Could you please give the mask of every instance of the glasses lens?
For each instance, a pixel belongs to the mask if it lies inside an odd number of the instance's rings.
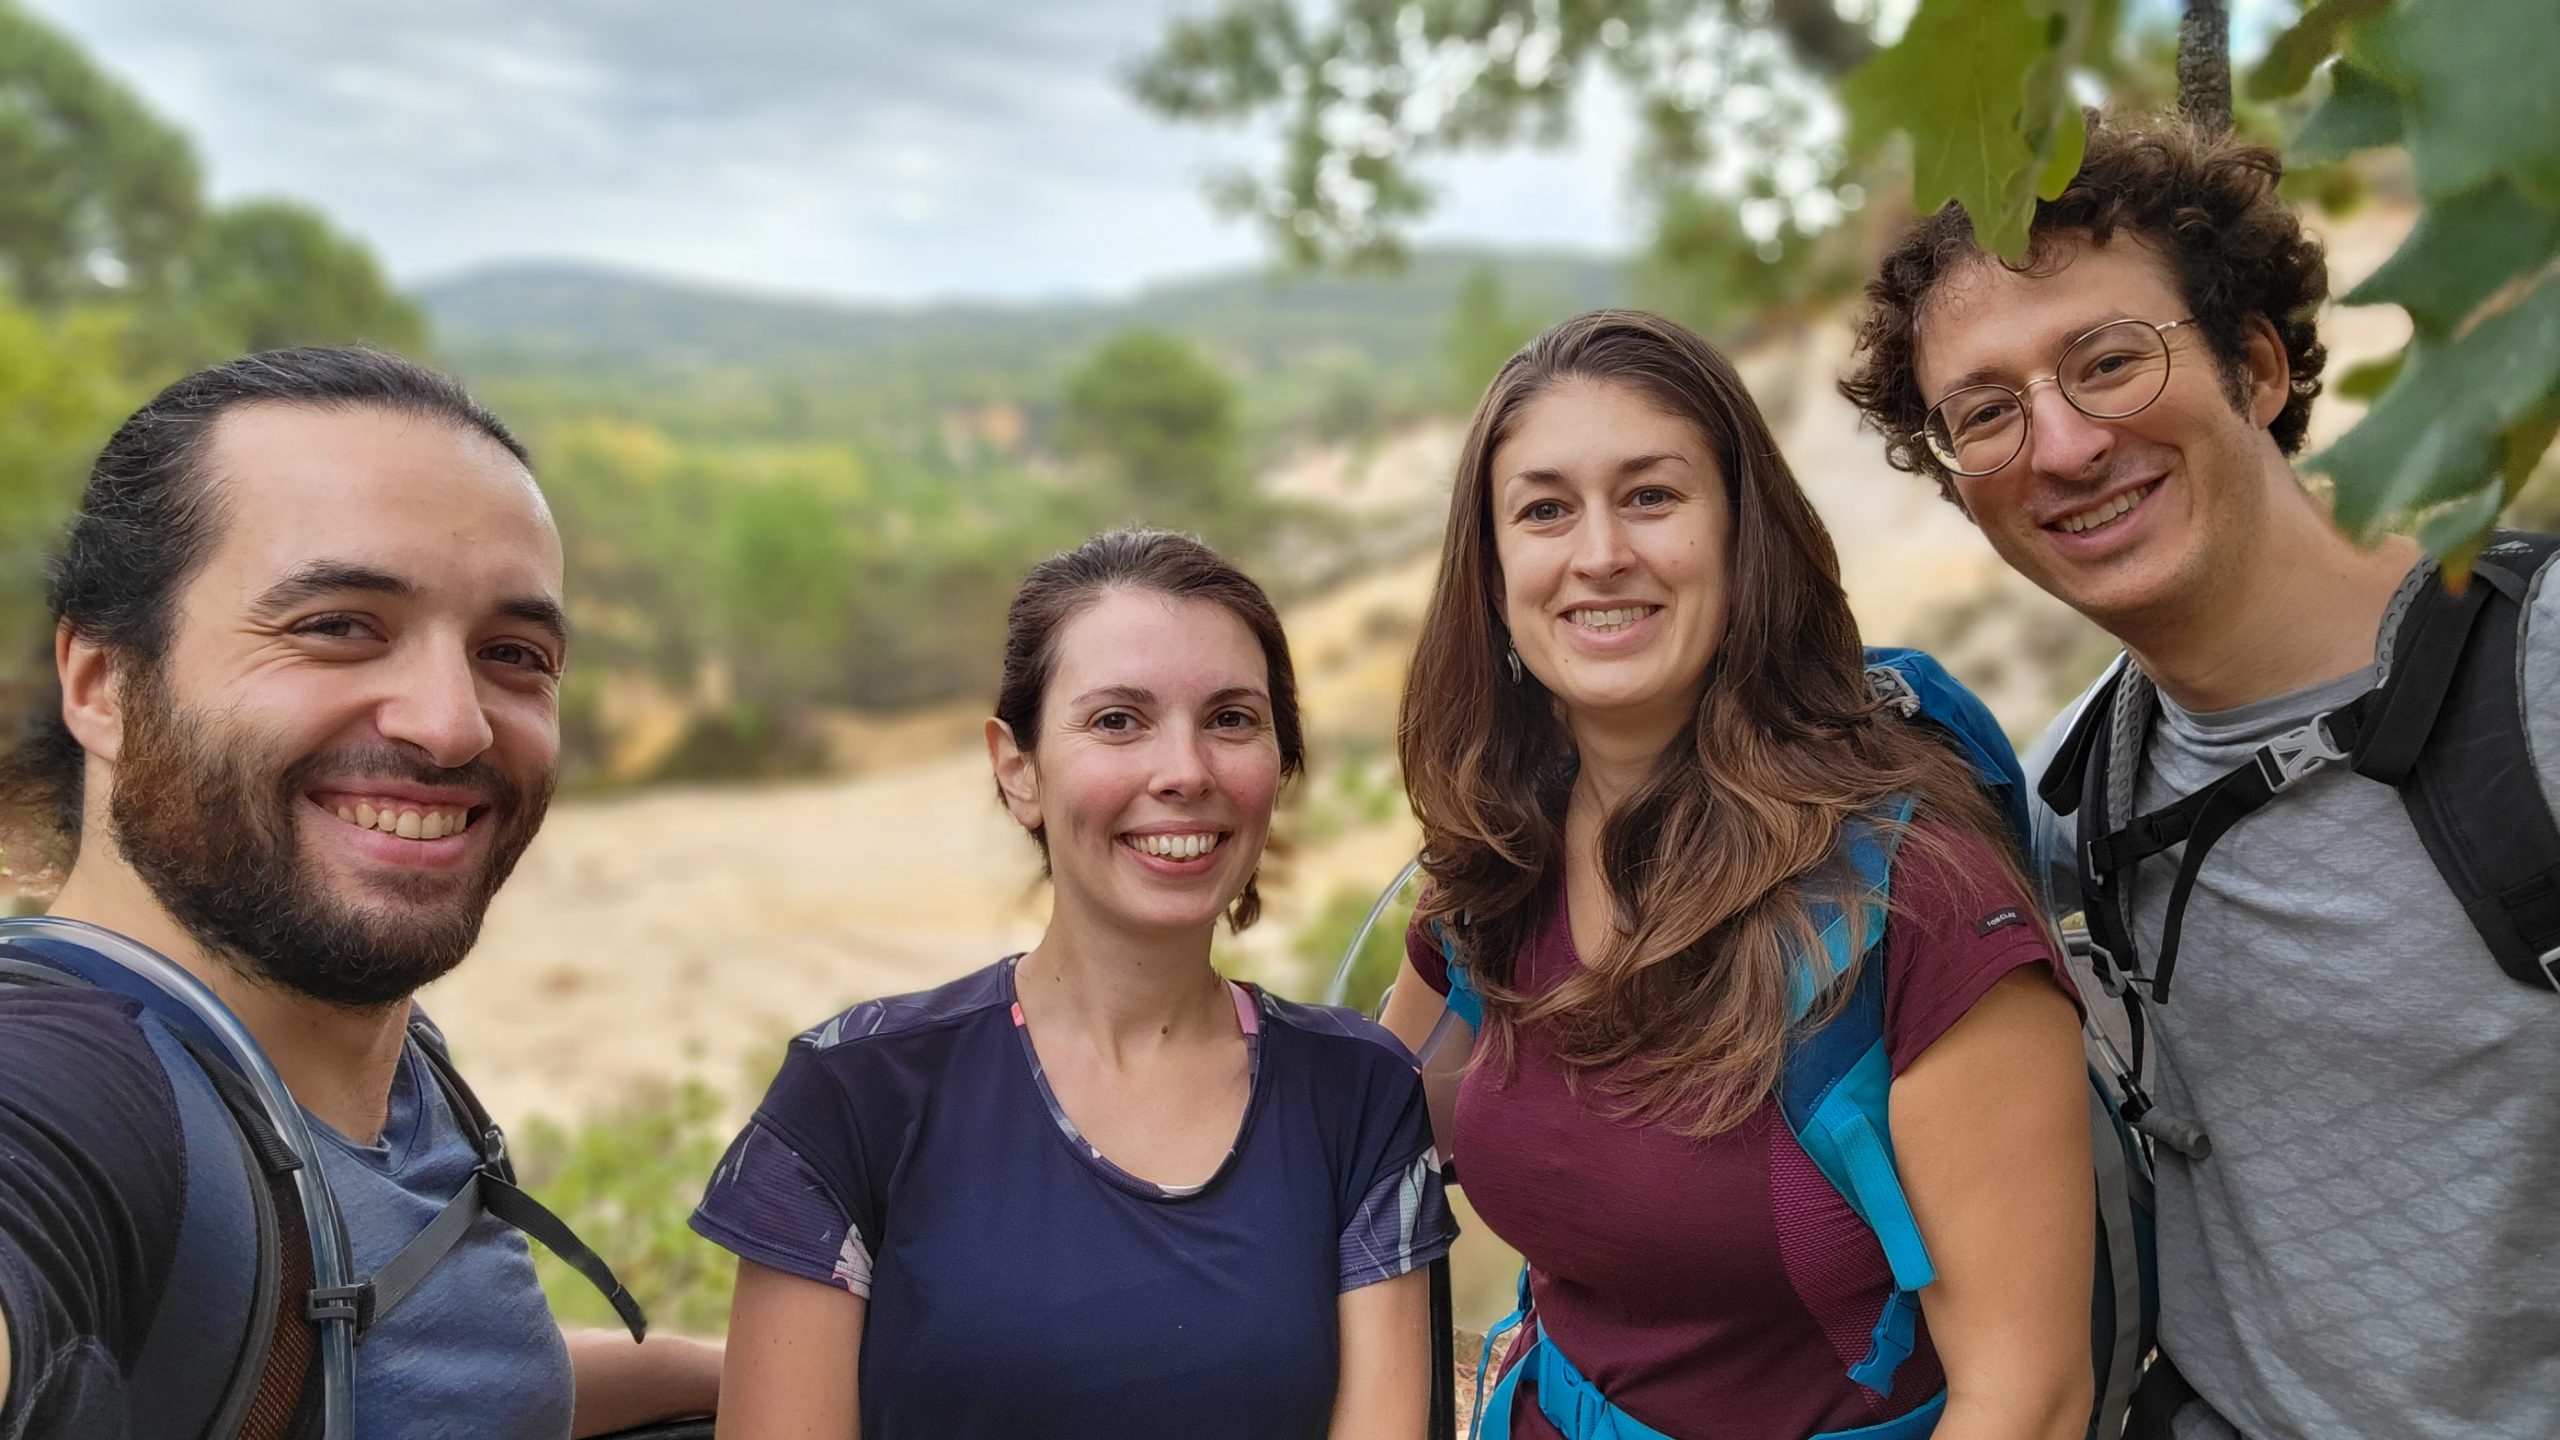
[[[2007,464],[2023,444],[2024,426],[2023,404],[2015,393],[1998,385],[1979,385],[1960,390],[1942,399],[1928,414],[1924,434],[1934,456],[1951,471],[1966,476],[1987,474]]]
[[[2065,396],[2082,412],[2096,418],[2123,418],[2144,409],[2164,391],[2170,356],[2162,333],[2147,322],[2127,319],[2098,328],[2075,342],[2062,358],[2057,377]]]

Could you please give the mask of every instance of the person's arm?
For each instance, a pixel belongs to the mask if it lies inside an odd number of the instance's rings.
[[[1938,1275],[1920,1294],[1927,1325],[1947,1377],[1948,1399],[1936,1440],[2078,1440],[2087,1430],[2093,1384],[2088,1336],[2093,1260],[2094,1189],[2086,1076],[2076,1007],[2040,964],[2012,971],[1993,986],[1892,1083],[1889,1113],[1897,1166]]]
[[[1408,958],[1400,964],[1398,977],[1379,1017],[1380,1022],[1417,1056],[1446,1008],[1445,997],[1418,973],[1412,960]]]
[[[575,1377],[574,1436],[588,1438],[659,1421],[710,1415],[717,1409],[723,1361],[720,1344],[664,1333],[636,1343],[625,1332],[606,1330],[563,1331]]]
[[[716,1427],[717,1440],[859,1440],[858,1362],[868,1300],[839,1287],[818,1283],[742,1259],[733,1300],[722,1390],[726,1397]]]
[[[1418,1270],[1343,1293],[1339,1299],[1340,1366],[1337,1396],[1327,1440],[1422,1440],[1429,1420],[1430,1384],[1429,1292],[1427,1270]]]

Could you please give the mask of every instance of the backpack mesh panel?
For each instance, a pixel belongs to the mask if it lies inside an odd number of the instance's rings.
[[[281,1272],[274,1325],[258,1387],[237,1434],[239,1440],[300,1440],[320,1434],[321,1413],[315,1326],[303,1313],[315,1281],[308,1230],[290,1173],[268,1175],[277,1221]]]
[[[1782,1121],[1772,1120],[1769,1141],[1769,1166],[1774,1227],[1790,1283],[1823,1330],[1843,1367],[1854,1365],[1868,1353],[1875,1320],[1893,1287],[1879,1241],[1820,1171]],[[1914,1354],[1896,1372],[1890,1399],[1881,1399],[1860,1388],[1860,1396],[1878,1419],[1899,1414],[1928,1399],[1945,1385],[1942,1367],[1925,1334],[1925,1324]]]

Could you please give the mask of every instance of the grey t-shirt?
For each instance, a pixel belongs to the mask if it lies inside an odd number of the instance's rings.
[[[2425,852],[2396,791],[2332,765],[2238,824],[2212,848],[2187,907],[2171,1001],[2156,1013],[2154,1091],[2163,1108],[2198,1120],[2214,1144],[2200,1163],[2163,1150],[2158,1165],[2162,1345],[2206,1402],[2178,1417],[2178,1440],[2413,1440],[2560,1437],[2560,993],[2528,990],[2499,969]],[[2141,812],[2161,806],[2235,768],[2264,742],[2373,686],[2371,668],[2230,712],[2188,713],[2161,696],[2136,800]],[[2546,798],[2560,804],[2560,600],[2538,576],[2526,630],[2521,689],[2535,771]],[[2132,890],[2136,945],[2156,955],[2178,851],[2144,865]],[[2073,909],[2070,819],[2049,815],[2061,895]],[[2049,755],[2071,715],[2036,750]]]
[[[359,1434],[370,1440],[562,1440],[571,1433],[574,1384],[565,1342],[541,1292],[524,1237],[485,1212],[422,1284],[377,1324],[359,1348],[354,1398]],[[375,1274],[437,1215],[477,1164],[477,1153],[413,1040],[403,1048],[382,1136],[375,1144],[357,1144],[312,1121],[329,1182],[346,1223],[358,1273]]]

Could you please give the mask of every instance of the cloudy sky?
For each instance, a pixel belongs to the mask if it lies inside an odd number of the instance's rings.
[[[1213,213],[1200,182],[1221,166],[1268,156],[1254,135],[1181,130],[1142,112],[1116,78],[1185,0],[434,0],[26,0],[195,139],[218,197],[282,194],[312,202],[370,241],[404,283],[503,258],[571,257],[762,288],[876,298],[1033,297],[1120,291],[1152,279],[1253,262],[1264,253],[1252,227]],[[1423,236],[1621,249],[1636,235],[1622,186],[1628,122],[1619,108],[1593,103],[1570,149],[1456,161],[1433,170],[1444,203]]]

